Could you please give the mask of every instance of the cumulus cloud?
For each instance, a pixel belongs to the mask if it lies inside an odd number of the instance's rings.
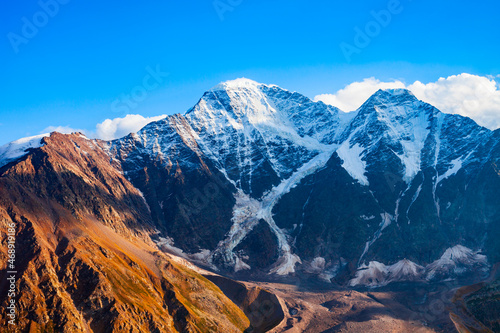
[[[354,82],[333,94],[318,95],[314,98],[335,106],[345,111],[351,111],[357,109],[368,98],[379,89],[398,88],[406,88],[413,92],[416,97],[435,106],[443,112],[463,115],[471,118],[481,125],[490,129],[500,128],[500,91],[499,86],[494,77],[487,77],[468,74],[463,74],[450,76],[446,78],[441,78],[435,82],[425,83],[417,81],[412,84],[407,85],[400,81],[382,82],[374,78],[365,79],[361,82]]]
[[[480,125],[492,129],[500,128],[500,90],[496,81],[492,78],[485,77],[468,74],[462,74],[441,78],[435,82],[424,84],[418,81],[408,87],[415,95],[418,98],[433,105],[444,112],[458,114],[469,117],[476,121]]]
[[[333,105],[346,112],[355,110],[361,106],[365,101],[379,89],[401,88],[405,88],[405,84],[401,81],[395,80],[391,82],[383,82],[373,77],[364,79],[362,82],[355,82],[348,85],[345,88],[338,91],[334,94],[325,94],[316,96],[314,100],[322,101],[326,104]]]
[[[76,129],[69,126],[48,126],[43,130],[39,133],[46,133],[57,132],[65,134],[69,134],[77,132],[79,132],[83,133],[87,135],[88,133],[88,131],[81,129]]]
[[[92,131],[81,129],[76,129],[69,126],[51,126],[47,127],[39,133],[49,133],[54,131],[65,134],[80,132],[91,138],[96,138],[106,140],[113,140],[128,135],[129,133],[136,132],[151,122],[163,119],[167,116],[163,115],[152,117],[146,117],[136,114],[131,114],[121,118],[107,119],[96,125],[96,129]]]
[[[105,140],[110,140],[119,138],[124,136],[130,133],[139,131],[142,127],[146,126],[149,122],[157,121],[165,118],[167,115],[163,115],[152,117],[144,117],[138,114],[132,115],[129,114],[122,118],[107,119],[102,122],[96,125],[95,137]]]

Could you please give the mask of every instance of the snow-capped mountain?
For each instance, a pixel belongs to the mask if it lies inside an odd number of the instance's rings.
[[[174,115],[148,125],[138,132],[103,144],[111,161],[144,195],[158,233],[152,236],[159,245],[205,265],[237,274],[314,274],[322,279],[345,284],[379,286],[398,281],[433,281],[470,274],[485,274],[487,266],[500,260],[500,173],[498,167],[500,156],[500,132],[483,128],[467,117],[442,113],[434,107],[417,99],[410,91],[402,89],[378,91],[357,110],[349,113],[273,85],[260,84],[245,78],[220,84],[205,93],[195,106],[182,115]]]
[[[337,141],[350,116],[331,106],[327,106],[321,102],[314,102],[302,95],[285,90],[273,85],[263,85],[244,78],[218,85],[206,93],[201,99],[185,116],[198,136],[198,142],[202,149],[235,186],[253,197],[259,197],[274,185],[278,185],[280,181],[289,177],[303,165],[319,154],[332,149],[331,145]]]

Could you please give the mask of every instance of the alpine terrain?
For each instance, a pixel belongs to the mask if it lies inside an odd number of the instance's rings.
[[[112,328],[126,332],[207,331],[242,331],[250,326],[251,317],[222,284],[219,290],[211,281],[223,281],[223,277],[208,279],[179,263],[179,257],[207,270],[233,279],[282,282],[306,279],[330,288],[383,290],[402,283],[437,284],[446,281],[481,281],[496,271],[500,256],[500,130],[491,131],[464,117],[443,112],[415,97],[408,89],[378,90],[357,111],[347,112],[273,85],[261,84],[244,78],[222,83],[206,92],[191,110],[149,124],[137,132],[113,141],[90,140],[80,133],[66,135],[55,133],[22,139],[0,147],[0,221],[4,230],[15,223],[20,317],[28,318],[25,329],[43,327],[68,332],[107,332]],[[2,234],[2,276],[7,274],[7,236]],[[375,302],[373,294],[362,302]]]

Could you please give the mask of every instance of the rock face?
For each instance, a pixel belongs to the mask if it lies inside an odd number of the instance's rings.
[[[466,307],[473,316],[493,332],[498,332],[500,329],[500,319],[498,315],[500,311],[500,279],[498,279],[488,284],[487,284],[477,291],[467,296],[465,300]]]
[[[232,209],[235,203],[235,188],[200,150],[191,127],[184,116],[176,115],[164,120],[150,124],[137,133],[108,144],[109,153],[116,165],[124,169],[124,174],[147,198],[155,226],[166,235],[175,240],[175,245],[191,252],[198,252],[204,249],[213,250],[231,227]]]
[[[454,115],[445,115],[429,105],[419,101],[408,91],[379,91],[362,106],[343,136],[343,141],[324,169],[304,179],[300,185],[290,191],[274,208],[275,219],[279,227],[289,229],[295,239],[301,259],[309,260],[320,255],[335,266],[342,266],[342,259],[363,271],[365,263],[374,260],[389,266],[407,258],[419,266],[427,266],[427,278],[432,279],[438,277],[431,272],[437,270],[449,272],[442,275],[443,279],[471,271],[481,274],[487,265],[485,257],[476,253],[481,249],[491,262],[498,262],[498,241],[493,238],[498,232],[499,210],[498,193],[498,131],[492,132],[478,126],[472,120]],[[472,260],[464,260],[460,270],[448,269],[449,263],[439,259],[449,255],[450,249],[456,249]],[[420,277],[416,270],[414,276],[405,280]]]
[[[150,210],[141,193],[122,175],[122,171],[111,163],[102,142],[90,140],[78,134],[66,135],[54,133],[19,159],[0,168],[0,222],[2,230],[15,223],[16,237],[16,282],[17,332],[37,331],[54,332],[201,332],[223,327],[227,331],[240,332],[249,326],[249,321],[240,309],[235,305],[214,285],[200,275],[172,262],[168,256],[158,251],[150,236],[156,232]],[[1,279],[5,282],[7,267],[7,239],[2,232],[1,263]],[[6,312],[7,299],[6,286],[2,285],[1,327],[8,328]]]
[[[500,257],[500,131],[491,131],[479,126],[471,119],[443,113],[403,89],[378,91],[355,112],[345,113],[321,102],[314,102],[298,93],[244,79],[222,83],[206,92],[195,106],[183,115],[174,115],[148,125],[138,132],[110,142],[90,142],[103,148],[107,155],[107,169],[123,172],[122,184],[133,184],[126,194],[110,193],[108,198],[114,197],[111,207],[90,201],[85,203],[98,218],[118,231],[142,228],[159,245],[200,263],[227,273],[271,275],[312,274],[323,280],[354,286],[363,285],[380,286],[399,281],[437,281],[469,275],[483,275]],[[63,203],[84,200],[67,192],[60,199]],[[11,162],[1,170],[13,167],[12,153],[8,153],[0,165]],[[120,222],[105,222],[116,214],[121,215]],[[10,146],[0,151],[18,151]],[[61,190],[54,190],[53,196],[61,196]]]

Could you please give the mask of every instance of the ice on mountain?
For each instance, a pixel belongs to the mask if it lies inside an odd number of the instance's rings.
[[[439,176],[438,177],[436,183],[440,183],[441,181],[450,177],[455,174],[462,168],[463,162],[463,158],[462,156],[455,159],[450,162],[451,166],[445,173]]]
[[[367,176],[365,175],[366,171],[366,161],[363,160],[362,156],[364,149],[357,143],[351,146],[349,140],[341,144],[337,150],[337,154],[343,160],[342,166],[348,173],[362,185],[368,186],[369,184]]]
[[[399,204],[410,202],[407,212],[423,190],[422,184],[414,187],[412,182],[422,169],[429,166],[436,168],[433,197],[437,205],[438,199],[435,193],[435,183],[455,174],[464,164],[464,152],[456,149],[448,134],[440,131],[454,131],[453,116],[443,116],[434,108],[418,100],[409,91],[402,89],[379,91],[355,112],[346,113],[320,102],[314,102],[302,95],[271,85],[261,84],[244,78],[219,84],[205,94],[198,103],[183,116],[176,115],[149,125],[132,138],[139,141],[143,153],[136,156],[138,167],[141,158],[147,154],[164,162],[167,167],[176,161],[183,167],[189,167],[189,157],[197,154],[210,161],[237,189],[236,203],[233,209],[233,225],[225,239],[220,242],[215,254],[221,254],[225,261],[237,269],[245,269],[247,264],[232,251],[256,225],[264,219],[278,239],[280,256],[270,273],[287,274],[295,271],[295,266],[301,259],[293,252],[288,231],[280,229],[273,220],[272,209],[280,198],[303,179],[323,167],[335,151],[342,161],[341,165],[353,179],[365,186],[375,186],[368,181],[374,167],[381,168],[397,165],[391,172],[399,172],[407,186],[396,199],[396,208],[394,216],[384,212],[379,227],[366,243],[361,259],[392,221],[397,221]],[[402,261],[386,268],[391,275],[408,279],[421,273],[421,267],[409,261]],[[381,271],[381,266],[370,261],[370,265]],[[376,199],[377,189],[369,188]],[[261,181],[263,188],[253,189]],[[402,200],[406,193],[413,197]],[[361,217],[369,221],[374,217]],[[408,188],[417,189],[415,193]]]
[[[42,138],[50,136],[50,133],[47,133],[38,135],[19,139],[9,143],[0,147],[0,167],[1,167],[9,163],[22,157],[28,153],[27,150],[31,148],[38,148],[42,146]]]
[[[241,259],[237,256],[235,256],[235,260],[234,271],[237,272],[243,270],[248,270],[252,268]]]

